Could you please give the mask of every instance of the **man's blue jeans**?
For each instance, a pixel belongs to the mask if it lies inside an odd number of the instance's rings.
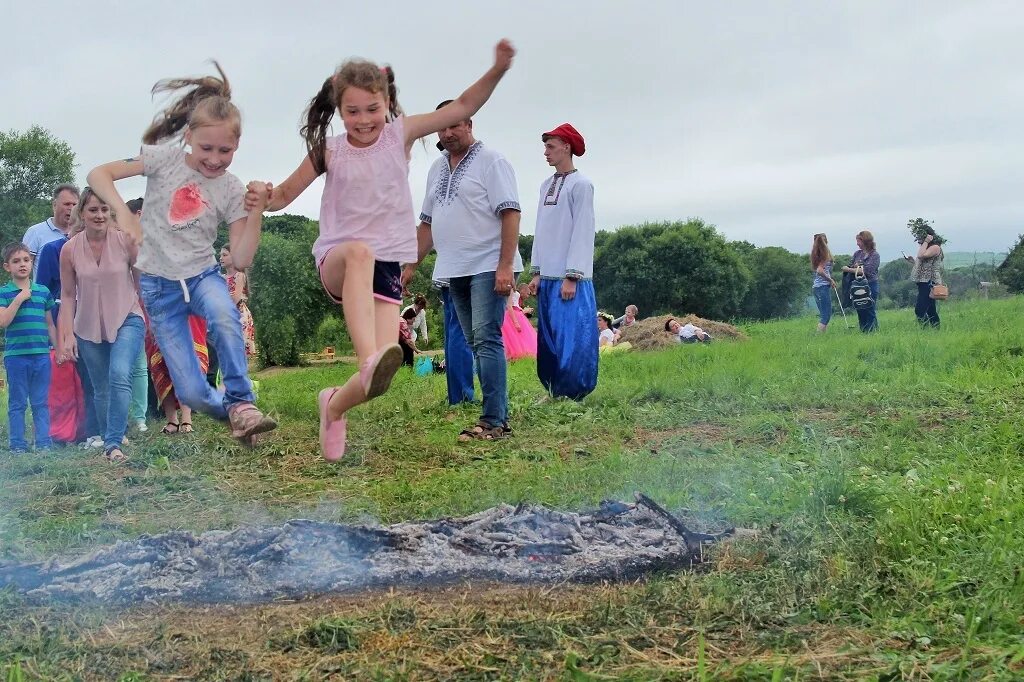
[[[483,402],[483,411],[481,420],[493,427],[506,425],[508,417],[507,367],[501,328],[504,316],[507,297],[494,292],[495,272],[491,271],[469,276],[451,278],[449,290],[459,321],[475,357],[480,379]]]
[[[43,353],[3,357],[9,387],[8,408],[10,435],[10,450],[15,451],[24,451],[28,450],[25,432],[25,414],[27,406],[31,404],[35,447],[41,449],[51,447],[48,396],[51,372],[51,360],[49,352]]]
[[[172,280],[145,274],[140,278],[140,292],[151,323],[151,329],[165,361],[178,401],[218,419],[226,419],[230,407],[239,403],[252,403],[255,399],[249,378],[239,313],[228,292],[227,284],[216,265],[186,280]],[[208,384],[195,352],[188,320],[190,312],[205,319],[219,359],[225,392],[221,393]]]
[[[145,334],[144,320],[138,315],[130,314],[121,325],[113,342],[92,342],[79,337],[77,341],[80,358],[86,363],[93,386],[94,400],[98,423],[103,435],[104,447],[107,451],[121,446],[127,428],[128,412],[132,389],[132,371],[140,352]]]
[[[445,370],[449,404],[454,405],[464,402],[472,402],[474,398],[474,356],[465,336],[452,302],[449,287],[445,286],[440,289],[443,308],[445,331],[444,345],[445,359]]]

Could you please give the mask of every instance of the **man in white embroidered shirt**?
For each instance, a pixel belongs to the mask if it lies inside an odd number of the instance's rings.
[[[444,154],[430,167],[418,231],[418,262],[405,265],[402,276],[403,286],[408,282],[420,261],[434,248],[438,252],[432,279],[447,279],[452,302],[477,364],[483,397],[482,414],[478,423],[460,432],[459,441],[493,440],[509,434],[508,417],[507,367],[501,330],[507,298],[514,284],[516,274],[524,269],[518,247],[520,207],[514,170],[503,155],[474,139],[472,121],[468,119],[439,132],[438,146]],[[446,106],[450,99],[437,106]]]
[[[557,171],[541,185],[531,263],[531,289],[537,296],[538,342],[537,369],[539,379],[552,396],[580,400],[595,389],[598,375],[598,338],[596,298],[592,281],[595,233],[594,192],[592,183],[574,168],[573,157],[584,155],[586,147],[583,137],[572,125],[566,123],[542,135],[545,159]]]

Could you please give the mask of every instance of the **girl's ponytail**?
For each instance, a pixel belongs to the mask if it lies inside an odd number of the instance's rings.
[[[325,154],[327,131],[335,110],[334,87],[334,76],[325,80],[320,90],[309,103],[305,113],[305,123],[300,129],[300,133],[305,140],[308,155],[318,175],[326,172]]]
[[[201,105],[205,117],[212,121],[220,121],[235,118],[239,123],[240,134],[240,114],[237,109],[230,101],[231,96],[230,83],[217,61],[212,62],[220,77],[181,78],[160,80],[152,89],[152,94],[182,90],[188,90],[159,114],[154,119],[143,135],[142,140],[144,144],[157,144],[164,140],[175,137],[185,128],[195,123],[192,116]]]
[[[393,69],[389,66],[381,67],[381,72],[384,77],[389,105],[389,120],[393,121],[403,113],[397,99],[398,90],[395,81],[395,77]]]

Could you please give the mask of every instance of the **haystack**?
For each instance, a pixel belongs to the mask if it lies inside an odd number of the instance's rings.
[[[677,344],[676,338],[664,330],[667,319],[674,318],[681,324],[691,323],[705,330],[716,340],[744,340],[748,338],[742,331],[727,323],[705,319],[692,314],[686,316],[664,315],[643,319],[631,326],[622,328],[621,333],[621,340],[630,342],[634,350],[656,350],[671,347]]]

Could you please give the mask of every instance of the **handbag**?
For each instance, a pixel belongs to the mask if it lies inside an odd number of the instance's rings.
[[[941,284],[934,284],[931,289],[929,295],[930,298],[936,300],[946,300],[949,296],[949,291],[948,286]]]

